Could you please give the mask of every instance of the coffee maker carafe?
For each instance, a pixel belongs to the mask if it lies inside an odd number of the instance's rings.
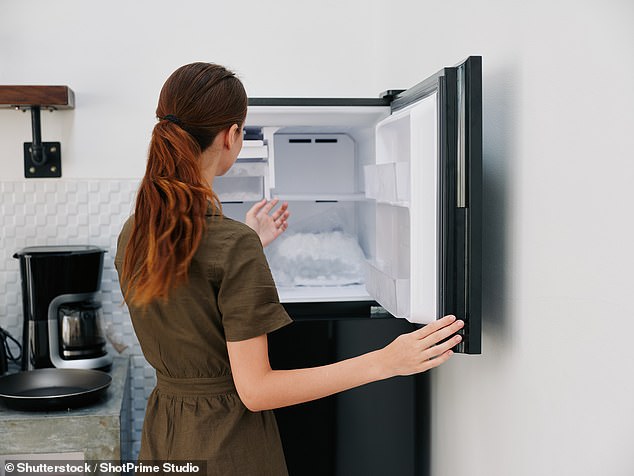
[[[106,342],[101,327],[101,305],[98,299],[102,273],[104,250],[94,246],[73,245],[69,246],[41,246],[24,248],[13,256],[20,260],[24,316],[22,370],[48,367],[90,369],[105,369],[111,367],[112,359],[105,347]]]

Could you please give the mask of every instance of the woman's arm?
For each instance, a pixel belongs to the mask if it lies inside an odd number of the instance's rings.
[[[452,354],[451,348],[460,342],[460,336],[454,336],[441,343],[464,326],[463,321],[456,321],[454,315],[445,317],[413,332],[401,335],[384,348],[332,364],[318,367],[289,370],[272,370],[269,363],[267,336],[263,335],[247,340],[227,343],[228,352],[235,385],[242,402],[252,411],[258,411],[283,407],[317,399],[372,382],[400,375],[408,375],[425,371],[435,367],[448,360]]]

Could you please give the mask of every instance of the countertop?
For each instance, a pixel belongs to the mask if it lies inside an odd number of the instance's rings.
[[[113,381],[105,393],[95,402],[87,406],[78,408],[52,411],[27,411],[12,409],[0,403],[0,444],[0,455],[17,455],[83,453],[85,460],[117,460],[129,458],[130,434],[129,357],[114,357],[110,373]]]

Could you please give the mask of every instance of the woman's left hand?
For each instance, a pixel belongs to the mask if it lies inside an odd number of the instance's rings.
[[[288,228],[287,220],[289,216],[288,203],[284,202],[280,207],[271,214],[269,214],[278,203],[280,201],[276,198],[268,202],[264,199],[252,206],[246,215],[245,223],[255,231],[259,235],[263,248],[272,242]]]

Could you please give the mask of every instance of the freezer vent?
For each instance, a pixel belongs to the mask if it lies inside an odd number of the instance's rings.
[[[293,138],[288,140],[289,143],[311,143],[314,141],[313,140],[309,138]],[[338,139],[336,138],[318,138],[314,140],[315,143],[338,143]]]
[[[359,182],[357,172],[355,146],[355,142],[349,135],[341,133],[333,133],[313,134],[306,132],[288,134],[280,133],[274,135],[275,165],[275,194],[288,196],[293,195],[301,196],[312,200],[329,200],[352,199],[358,192]]]

